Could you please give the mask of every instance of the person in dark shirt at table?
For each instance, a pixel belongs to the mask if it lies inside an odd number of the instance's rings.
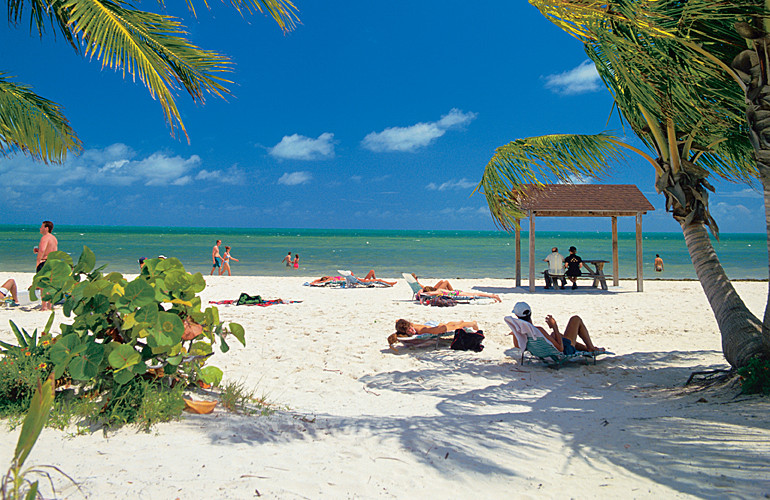
[[[576,289],[577,287],[576,281],[578,277],[582,275],[581,267],[583,267],[582,260],[576,253],[576,247],[572,246],[569,249],[569,255],[564,259],[566,270],[565,275],[572,283],[572,289]]]

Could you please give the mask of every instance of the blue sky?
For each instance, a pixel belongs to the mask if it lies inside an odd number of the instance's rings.
[[[284,35],[273,21],[260,15],[244,18],[216,1],[209,12],[201,7],[196,21],[183,10],[168,12],[184,17],[194,44],[228,55],[235,63],[228,100],[209,98],[201,107],[181,93],[177,101],[191,141],[172,137],[158,105],[141,84],[78,56],[58,37],[39,40],[23,28],[0,30],[0,44],[6,48],[0,69],[61,105],[85,145],[83,153],[59,166],[39,165],[22,156],[0,160],[1,223],[37,224],[45,218],[60,224],[397,229],[494,230],[483,195],[470,196],[495,148],[517,138],[554,133],[594,133],[620,127],[616,120],[606,125],[612,102],[579,43],[545,20],[534,7],[523,1],[469,3],[456,1],[392,2],[296,2],[302,25]],[[719,183],[710,205],[723,232],[764,232],[764,213],[762,195],[750,186]],[[601,183],[636,183],[657,209],[644,218],[645,231],[679,231],[653,187],[654,173],[645,162],[633,158]],[[609,220],[574,220],[542,219],[537,229],[609,230]],[[633,230],[633,220],[620,220],[620,230]]]

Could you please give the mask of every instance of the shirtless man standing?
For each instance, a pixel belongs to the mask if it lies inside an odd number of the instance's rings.
[[[212,250],[212,262],[213,260],[212,269],[210,275],[213,275],[216,268],[221,268],[221,259],[219,249],[219,245],[221,244],[221,240],[217,240]]]
[[[50,253],[58,250],[58,240],[52,233],[54,225],[51,221],[44,221],[41,225],[40,229],[41,237],[38,247],[33,248],[33,252],[37,254],[36,263],[36,272],[40,271],[44,265]],[[49,302],[42,302],[41,311],[52,310],[52,304]]]

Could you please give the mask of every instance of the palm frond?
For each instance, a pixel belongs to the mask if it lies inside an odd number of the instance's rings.
[[[266,13],[276,21],[282,31],[286,32],[294,29],[297,23],[299,23],[298,10],[291,0],[229,0],[231,6],[237,10],[240,14],[247,13],[250,15],[257,13]],[[197,17],[194,0],[185,0],[188,8],[193,15]],[[210,9],[208,0],[201,0],[206,8]],[[158,3],[163,6],[166,2],[163,0],[158,0]],[[225,4],[225,0],[221,1]]]
[[[495,154],[485,168],[482,179],[476,190],[481,190],[485,196],[495,223],[505,230],[510,230],[518,225],[518,220],[524,216],[520,204],[526,186],[542,186],[546,183],[572,183],[576,179],[601,177],[615,163],[626,160],[626,156],[620,148],[622,144],[612,134],[603,133],[594,135],[551,135],[518,139],[506,145],[497,148]]]
[[[30,31],[37,31],[38,36],[42,37],[46,30],[46,24],[49,22],[54,25],[76,52],[79,51],[79,47],[75,42],[67,25],[68,20],[64,12],[61,8],[63,0],[8,0],[8,16],[9,24],[18,25],[24,15],[25,7],[28,7],[30,12]]]
[[[121,0],[66,0],[63,6],[69,17],[68,25],[74,36],[83,43],[85,56],[96,57],[103,65],[126,72],[144,83],[153,98],[157,96],[173,135],[176,125],[187,135],[172,92],[180,86],[184,87],[194,100],[203,100],[204,92],[219,96],[229,93],[223,84],[232,83],[216,74],[229,70],[230,63],[224,56],[196,47],[181,35],[186,35],[180,22],[173,17],[126,8],[126,4]]]
[[[58,163],[63,161],[69,152],[80,152],[81,143],[57,104],[33,93],[29,87],[10,81],[4,74],[0,72],[0,156],[6,156],[19,152],[26,154],[40,161]]]

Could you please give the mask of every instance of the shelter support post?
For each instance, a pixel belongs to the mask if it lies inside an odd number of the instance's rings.
[[[643,267],[642,260],[643,262],[642,245],[642,214],[637,212],[636,217],[636,264],[637,286],[637,292],[643,292]]]
[[[535,291],[535,212],[530,210],[529,220],[529,233],[528,237],[529,241],[529,289],[530,293]]]
[[[520,288],[521,284],[521,232],[520,219],[519,224],[515,229],[515,286]]]
[[[618,225],[617,227],[618,220],[617,216],[611,216],[612,238],[612,260],[613,282],[613,286],[619,286],[619,268],[618,245]]]

